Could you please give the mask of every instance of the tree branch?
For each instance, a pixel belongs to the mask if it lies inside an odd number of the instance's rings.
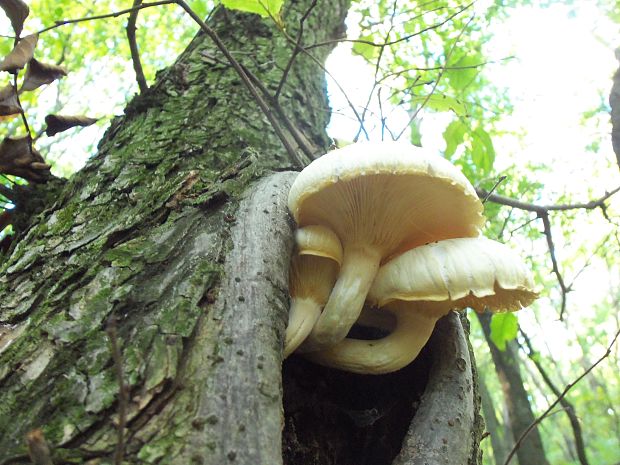
[[[176,0],[162,0],[154,2],[144,3],[138,6],[126,9],[115,12],[104,14],[74,19],[56,21],[54,25],[41,29],[37,34],[41,34],[61,26],[83,22],[117,17],[131,13],[134,11],[146,8],[176,3]]]
[[[518,328],[527,346],[526,356],[531,360],[546,384],[556,397],[560,398],[559,402],[568,416],[573,432],[575,447],[579,461],[583,465],[589,465],[587,458],[581,427],[573,405],[567,400],[561,396],[561,392],[555,385],[536,357],[537,354],[533,347],[529,338],[522,328]]]
[[[537,214],[543,223],[544,233],[548,247],[550,257],[552,264],[552,270],[555,275],[561,290],[561,309],[559,318],[562,322],[566,308],[566,303],[567,295],[570,290],[566,285],[560,271],[555,252],[555,248],[553,240],[550,222],[548,212],[541,212]]]
[[[585,203],[567,204],[538,205],[521,201],[496,194],[490,193],[486,190],[481,188],[475,188],[478,196],[492,202],[522,210],[538,213],[554,211],[563,211],[579,209],[584,209],[589,210],[597,208],[602,208],[605,206],[604,202],[611,197],[620,191],[620,185],[599,198]]]
[[[550,413],[553,408],[565,397],[569,390],[573,387],[586,376],[607,357],[611,354],[611,350],[618,338],[620,334],[620,329],[615,334],[605,353],[592,365],[587,369],[574,381],[568,384],[555,401],[524,431],[516,442],[509,454],[504,464],[505,465],[509,465],[512,458],[520,447],[523,441],[529,433],[541,423]]]
[[[397,136],[396,139],[399,139],[405,131],[408,128],[428,102],[434,93],[442,77],[446,70],[446,67],[451,56],[456,47],[457,44],[463,34],[469,25],[474,20],[475,15],[473,15],[464,26],[459,33],[445,57],[445,61],[444,65],[438,75],[431,90],[427,95],[424,100],[416,110],[409,120],[405,127],[401,131]],[[466,9],[473,4],[470,4],[463,9]]]
[[[282,390],[281,379],[282,345],[288,310],[288,266],[293,245],[293,226],[287,210],[287,194],[297,172],[280,172],[263,178],[249,189],[239,205],[230,234],[231,250],[226,254],[222,278],[216,300],[197,331],[196,342],[196,365],[210,374],[196,401],[195,418],[203,423],[203,427],[192,430],[185,453],[186,463],[191,463],[191,458],[198,456],[204,465],[220,465],[226,463],[282,465]]]
[[[381,81],[378,77],[379,73],[381,60],[382,58],[390,36],[394,28],[394,18],[396,14],[397,1],[394,1],[392,5],[392,11],[390,17],[390,27],[385,36],[384,44],[380,47],[378,56],[375,62],[374,81],[361,115],[362,122],[365,122],[365,117],[371,102],[375,90]],[[381,106],[381,102],[380,95],[378,95],[381,115],[380,114],[380,119],[382,126],[382,141],[383,139],[384,122],[383,113]],[[360,126],[353,140],[355,142],[357,141],[363,128],[362,123]]]
[[[563,321],[566,308],[567,293],[571,291],[571,287],[566,285],[559,267],[556,256],[549,216],[549,212],[556,211],[564,211],[580,209],[589,210],[600,208],[606,215],[606,208],[605,201],[620,191],[620,186],[608,192],[599,198],[585,203],[548,205],[538,205],[525,202],[496,194],[480,188],[476,188],[477,195],[484,200],[530,212],[536,213],[538,218],[542,220],[545,235],[552,264],[552,270],[555,275],[561,290],[561,308],[559,319]]]
[[[136,80],[138,84],[141,94],[144,94],[148,89],[148,87],[141,63],[139,51],[136,39],[136,25],[139,9],[135,8],[140,6],[143,0],[134,0],[133,7],[134,8],[129,15],[126,30],[133,66],[136,76]]]
[[[344,97],[349,107],[362,127],[363,127],[363,121],[352,102],[341,85],[317,58],[308,51],[308,47],[300,49],[302,50],[300,51],[310,58],[328,77],[332,79],[332,80]],[[294,38],[291,37],[285,30],[281,30],[283,35],[291,44],[295,45],[297,44]],[[369,138],[368,134],[364,128],[363,131],[367,139]]]
[[[457,16],[471,7],[476,2],[471,2],[455,12],[442,21],[422,29],[421,30],[398,39],[384,43],[376,43],[371,41],[360,39],[337,39],[314,44],[306,47],[306,51],[313,48],[345,42],[354,43],[361,43],[376,47],[381,47],[395,45],[401,42],[405,42],[428,31],[436,29],[444,25]]]
[[[439,463],[447,465],[467,465],[472,443],[472,430],[474,423],[473,374],[467,339],[458,314],[452,312],[438,321],[429,343],[432,359],[431,369],[428,382],[418,410],[406,435],[401,450],[392,465],[423,465],[429,462],[429,457],[433,458],[432,463]]]
[[[318,0],[313,0],[311,4],[305,13],[300,20],[299,25],[295,46],[290,58],[286,66],[277,88],[273,98],[274,101],[277,101],[279,97],[287,78],[291,68],[297,56],[302,49],[301,44],[302,39],[304,30],[304,25],[305,21],[308,17],[316,5]]]

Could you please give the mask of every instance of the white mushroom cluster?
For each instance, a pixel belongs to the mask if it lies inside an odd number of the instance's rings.
[[[288,205],[298,225],[290,275],[291,308],[285,342],[285,357],[296,350],[317,363],[353,372],[378,374],[396,371],[414,360],[431,335],[436,321],[450,311],[470,307],[476,310],[513,311],[528,305],[537,297],[529,270],[506,246],[481,236],[480,229],[484,221],[482,205],[473,187],[458,169],[443,158],[416,147],[400,143],[366,143],[352,145],[330,152],[312,163],[299,174],[290,190]],[[367,308],[359,320],[376,327],[385,326],[387,312],[396,322],[388,335],[379,340],[359,340],[346,337],[359,318],[365,303]]]

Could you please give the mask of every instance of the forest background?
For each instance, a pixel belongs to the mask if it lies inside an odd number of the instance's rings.
[[[574,2],[483,1],[464,3],[447,1],[355,2],[349,14],[348,40],[340,44],[327,64],[330,101],[333,111],[329,134],[339,141],[404,139],[440,152],[460,168],[481,192],[492,192],[485,203],[488,236],[509,244],[528,260],[542,289],[541,298],[527,311],[493,317],[488,334],[473,316],[471,339],[477,358],[485,419],[492,438],[482,441],[485,464],[502,463],[516,441],[510,432],[510,397],[517,395],[502,383],[502,363],[517,363],[528,404],[536,418],[604,354],[618,333],[620,292],[620,239],[618,229],[620,200],[612,194],[620,183],[618,159],[612,149],[608,99],[617,65],[613,49],[619,45],[620,11],[616,1]],[[79,22],[52,29],[41,36],[36,55],[40,61],[62,65],[70,71],[67,76],[33,92],[21,94],[21,102],[32,130],[40,136],[36,144],[55,175],[67,177],[81,168],[114,115],[122,112],[128,100],[139,90],[126,31],[128,14],[113,18]],[[549,464],[620,464],[620,376],[617,344],[605,358],[565,395],[561,404],[537,424]],[[199,29],[195,23],[175,5],[161,5],[142,9],[137,17],[136,41],[146,83],[152,83],[157,71],[171,64]],[[131,2],[31,1],[27,30],[38,31],[61,19],[93,17],[133,7]],[[99,117],[96,125],[46,138],[43,133],[45,115],[52,113]],[[3,120],[3,132],[13,137],[25,134],[21,119]],[[206,17],[215,6],[208,2],[187,2],[200,17]],[[7,56],[14,44],[7,38],[0,43],[0,55]],[[278,21],[279,4],[275,3],[264,21]],[[6,186],[26,182],[12,175],[0,179]],[[11,36],[10,21],[0,23],[2,34]],[[1,205],[9,212],[13,207],[10,198],[3,198]],[[574,417],[582,428],[576,434]],[[10,225],[2,234],[11,235]]]

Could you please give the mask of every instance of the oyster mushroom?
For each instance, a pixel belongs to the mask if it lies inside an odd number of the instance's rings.
[[[289,312],[289,319],[285,335],[284,358],[288,357],[306,338],[316,322],[336,280],[339,268],[342,261],[342,248],[338,237],[331,231],[324,227],[315,225],[298,229],[295,234],[296,250],[291,261],[289,277],[289,290],[291,298],[291,304]]]
[[[530,271],[511,249],[505,245],[483,237],[445,240],[412,249],[395,258],[380,268],[369,294],[369,301],[394,315],[397,321],[395,330],[386,337],[376,340],[345,339],[339,343],[325,350],[305,354],[308,358],[317,363],[351,372],[367,374],[381,374],[395,371],[407,365],[415,359],[430,337],[437,320],[451,311],[470,307],[479,312],[488,309],[492,311],[515,311],[532,303],[537,297]]]
[[[326,348],[343,340],[359,315],[371,284],[382,261],[402,251],[433,241],[459,237],[474,237],[479,235],[479,228],[483,222],[482,205],[473,187],[460,171],[446,160],[420,148],[400,143],[365,143],[351,145],[333,151],[314,161],[299,174],[289,191],[288,206],[299,226],[322,225],[335,232],[343,245],[343,260],[338,279],[321,314],[303,347],[306,352]]]

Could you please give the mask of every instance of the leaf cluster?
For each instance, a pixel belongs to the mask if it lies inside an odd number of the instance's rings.
[[[1,0],[0,5],[9,19],[15,33],[14,48],[0,61],[0,71],[8,73],[12,81],[0,89],[0,117],[7,118],[21,115],[27,135],[17,138],[5,137],[0,146],[0,174],[19,176],[31,182],[42,182],[50,176],[50,167],[33,145],[33,139],[19,97],[24,92],[32,91],[67,75],[66,69],[58,65],[40,62],[34,56],[39,37],[36,33],[20,38],[24,23],[29,14],[29,7],[21,0]],[[82,116],[73,116],[47,115],[48,127],[45,132],[50,136],[75,126],[88,126],[97,120]],[[18,77],[26,66],[26,71],[18,88]]]

